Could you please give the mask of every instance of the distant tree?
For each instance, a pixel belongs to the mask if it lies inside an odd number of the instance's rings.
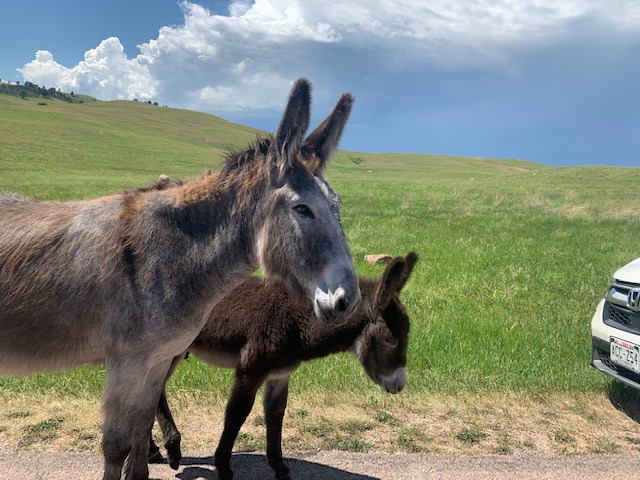
[[[158,106],[158,102],[153,102],[153,104],[154,106]]]
[[[74,101],[72,97],[76,96],[72,91],[71,96],[61,91],[61,89],[53,87],[50,88],[42,87],[30,81],[25,81],[22,86],[18,80],[14,83],[0,81],[0,93],[16,96],[26,99],[28,97],[32,97],[53,98],[62,100],[71,103]]]

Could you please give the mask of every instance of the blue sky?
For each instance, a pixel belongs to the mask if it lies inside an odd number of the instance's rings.
[[[152,100],[164,105],[207,112],[263,130],[275,130],[290,87],[298,76],[307,76],[314,84],[314,122],[323,119],[343,91],[352,92],[357,99],[340,147],[353,151],[430,153],[523,159],[553,165],[591,165],[640,166],[640,2],[629,0],[472,0],[456,2],[438,0],[342,0],[333,4],[324,0],[215,0],[183,2],[172,0],[112,0],[105,2],[70,0],[22,0],[3,5],[0,21],[0,78],[5,81],[31,81],[43,86],[92,95],[100,99],[127,99]]]

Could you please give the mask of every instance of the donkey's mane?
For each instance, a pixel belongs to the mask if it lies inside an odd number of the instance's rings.
[[[263,173],[268,175],[268,171],[264,169],[264,162],[260,161],[259,163],[255,160],[264,158],[272,153],[270,151],[273,145],[274,139],[273,134],[266,137],[261,137],[257,136],[255,140],[247,146],[246,150],[238,151],[230,151],[225,155],[221,170],[209,170],[204,173],[201,178],[205,178],[215,176],[221,182],[230,182],[239,186],[254,186],[259,179],[254,177],[251,182],[247,177],[232,179],[236,174],[241,172],[243,168],[256,164]],[[123,192],[125,196],[134,196],[148,192],[159,191],[181,186],[190,182],[179,180],[171,180],[163,174],[157,181],[149,185],[137,188]],[[295,156],[294,159],[295,166],[313,173],[319,167],[315,164],[320,162],[315,156],[310,153],[305,151],[310,160],[314,158],[318,162],[308,161],[308,165],[299,161]],[[264,178],[261,174],[257,176]]]
[[[264,157],[273,154],[271,150],[274,143],[274,136],[270,135],[266,137],[258,137],[243,151],[232,151],[225,156],[223,167],[219,173],[219,178],[223,179],[245,166],[253,163],[258,158]],[[320,170],[320,160],[307,146],[303,145],[300,151],[307,160],[304,162],[299,161],[297,156],[293,156],[293,161],[296,167],[307,171],[313,173]],[[215,172],[207,172],[211,174]]]
[[[162,175],[157,181],[149,185],[141,187],[125,192],[125,194],[130,194],[143,193],[151,191],[159,191],[167,189],[173,187],[183,185],[184,181],[179,179],[177,180],[170,180],[169,177]]]
[[[273,136],[267,137],[257,137],[254,142],[250,144],[244,151],[236,152],[232,151],[227,154],[224,160],[224,164],[222,169],[220,172],[220,177],[223,178],[247,164],[251,163],[257,158],[265,156],[268,154],[273,141]]]
[[[166,190],[177,187],[195,185],[200,181],[214,178],[219,188],[230,184],[240,188],[235,193],[253,188],[263,175],[237,175],[244,167],[255,164],[259,171],[264,167],[255,160],[266,156],[272,143],[272,137],[262,138],[258,137],[244,151],[236,152],[232,151],[226,154],[221,169],[210,169],[204,172],[200,177],[185,181],[181,180],[171,180],[165,175],[161,175],[157,181],[149,185],[122,192],[125,198],[131,199],[146,193]]]

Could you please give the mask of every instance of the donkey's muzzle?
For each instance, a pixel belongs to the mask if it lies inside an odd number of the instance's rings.
[[[402,367],[388,375],[380,375],[378,379],[378,383],[389,393],[395,394],[401,391],[405,387],[407,379],[406,368]]]
[[[361,300],[361,294],[359,288],[356,288],[350,296],[344,289],[340,287],[334,292],[324,292],[319,289],[316,290],[314,305],[314,311],[318,319],[328,323],[339,325],[347,321]]]

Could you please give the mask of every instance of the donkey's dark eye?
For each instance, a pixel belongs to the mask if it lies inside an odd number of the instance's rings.
[[[310,210],[308,206],[301,204],[293,207],[294,210],[299,214],[306,217],[311,218],[309,219],[314,219],[315,217],[312,211]]]

